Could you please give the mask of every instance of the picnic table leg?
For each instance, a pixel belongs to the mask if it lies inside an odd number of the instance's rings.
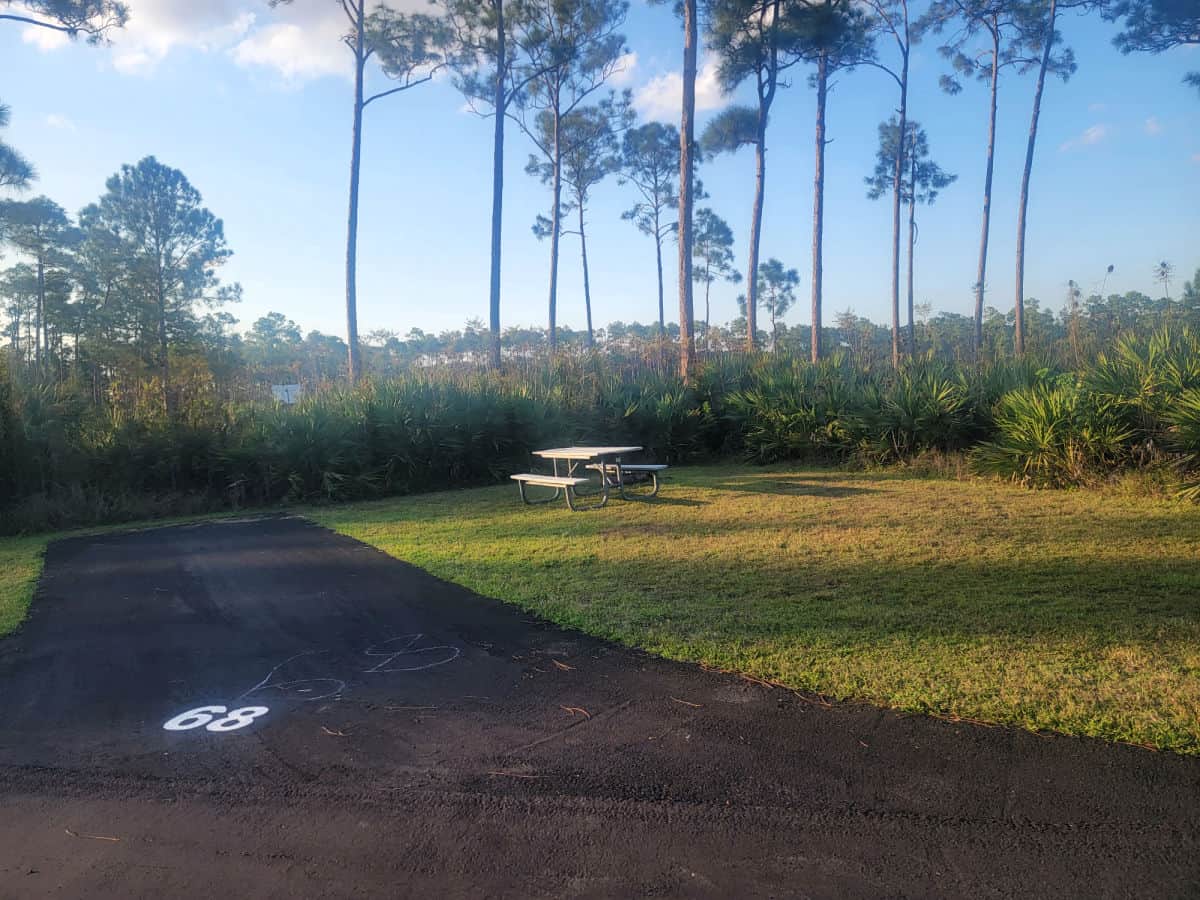
[[[576,505],[580,497],[575,488],[571,486],[565,487],[565,493],[568,506],[571,511],[581,511],[599,509],[605,506],[609,498],[608,484],[605,475],[603,457],[600,457],[600,484],[599,501],[583,505]],[[581,461],[572,459],[569,463],[569,475],[573,475],[577,467]],[[588,496],[595,496],[589,491]]]
[[[565,490],[567,505],[571,511],[585,511],[603,508],[606,504],[609,498],[607,487],[603,487],[601,492],[599,501],[585,505],[578,504],[580,499],[573,487],[567,487]]]
[[[555,488],[553,493],[549,498],[535,499],[531,499],[527,496],[526,489],[526,485],[524,481],[518,481],[519,490],[522,501],[528,505],[536,505],[548,503],[556,501],[559,497],[562,490],[561,488]]]

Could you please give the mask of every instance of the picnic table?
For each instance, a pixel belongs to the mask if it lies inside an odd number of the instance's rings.
[[[534,455],[552,462],[553,474],[523,473],[510,476],[518,482],[522,501],[528,504],[553,502],[565,494],[567,505],[571,510],[599,508],[608,503],[610,488],[616,488],[622,499],[631,499],[626,492],[626,474],[650,478],[653,485],[651,496],[658,492],[658,474],[669,467],[659,464],[624,463],[622,458],[643,450],[641,446],[570,446],[535,451]],[[531,499],[526,492],[526,487],[530,484],[553,488],[554,492],[550,497]],[[589,476],[578,474],[581,465],[585,470],[599,474],[599,483],[595,492],[591,490],[593,483]],[[585,505],[575,502],[580,497],[599,497],[597,501]],[[589,488],[586,492],[579,492],[580,487]]]

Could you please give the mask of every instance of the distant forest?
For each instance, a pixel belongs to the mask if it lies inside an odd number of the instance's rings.
[[[438,0],[427,14],[409,14],[361,0],[332,0],[346,15],[344,42],[354,62],[346,256],[346,336],[304,333],[284,312],[265,315],[240,334],[230,308],[242,291],[218,278],[229,255],[222,224],[184,174],[150,156],[113,174],[98,200],[73,215],[46,196],[27,197],[37,180],[36,164],[0,139],[0,250],[10,263],[0,274],[4,352],[17,381],[66,383],[96,404],[144,404],[151,395],[168,419],[204,385],[227,398],[262,396],[265,384],[300,381],[313,385],[440,364],[479,364],[498,369],[506,360],[594,349],[612,356],[674,358],[685,385],[693,378],[697,357],[735,351],[804,354],[813,362],[840,351],[868,366],[927,356],[974,364],[1037,353],[1077,367],[1122,332],[1198,321],[1200,274],[1188,280],[1167,260],[1145,273],[1154,293],[1086,294],[1071,281],[1067,297],[1027,298],[1024,288],[1027,214],[1043,94],[1077,69],[1066,31],[1079,13],[1114,22],[1114,43],[1124,53],[1155,53],[1200,42],[1200,7],[1187,0],[681,0],[678,6],[684,64],[680,127],[636,120],[628,94],[610,86],[626,53],[626,0]],[[494,121],[491,271],[487,306],[459,332],[358,335],[356,278],[362,119],[375,103],[425,84],[440,70],[446,70],[473,109]],[[853,70],[877,73],[895,94],[896,114],[880,124],[877,166],[864,177],[867,196],[891,202],[892,238],[879,252],[891,257],[891,323],[882,327],[846,311],[823,309],[825,123],[831,78]],[[934,312],[913,297],[918,212],[956,182],[937,162],[909,101],[911,48],[921,41],[935,44],[946,65],[937,76],[944,90],[956,94],[968,78],[986,83],[988,132],[980,134],[980,165],[985,173],[973,315]],[[785,325],[784,316],[799,304],[797,271],[777,259],[759,260],[763,207],[767,200],[767,133],[779,92],[806,83],[816,92],[811,280],[807,325]],[[627,187],[631,205],[623,217],[648,237],[657,259],[657,309],[647,311],[652,324],[594,326],[587,266],[586,213],[590,190],[609,177]],[[512,127],[529,142],[528,174],[547,188],[547,214],[534,223],[549,252],[547,326],[539,331],[502,326],[500,288],[504,149]],[[1024,74],[1035,81],[1021,182],[1004,187],[1018,196],[1015,293],[1010,302],[990,303],[986,294],[995,142],[998,98],[1011,80]],[[130,10],[118,0],[25,0],[0,4],[0,24],[42,27],[99,45],[128,23]],[[747,181],[746,203],[754,208],[744,264],[733,256],[733,232],[707,200],[696,171],[715,155],[744,149],[755,156],[755,179]],[[728,107],[695,133],[696,56],[701,43],[717,57],[722,88],[754,87],[755,104]],[[563,236],[579,238],[588,326],[579,333],[557,325],[558,257]],[[731,323],[710,322],[708,292],[717,281],[741,283],[740,317]],[[375,64],[392,82],[375,94],[364,92],[365,72]],[[664,298],[664,267],[679,273],[678,306]],[[11,110],[0,103],[0,130],[8,125]],[[1200,72],[1184,79],[1200,88]]]

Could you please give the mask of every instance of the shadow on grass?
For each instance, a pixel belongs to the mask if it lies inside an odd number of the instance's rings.
[[[880,493],[877,489],[865,487],[856,487],[841,483],[831,484],[820,480],[765,475],[714,482],[707,486],[716,489],[765,494],[841,498],[867,494]]]
[[[679,507],[697,508],[709,505],[707,501],[702,501],[694,499],[665,496],[661,493],[655,496],[641,495],[631,493],[626,496],[618,499],[646,504],[650,506]]]

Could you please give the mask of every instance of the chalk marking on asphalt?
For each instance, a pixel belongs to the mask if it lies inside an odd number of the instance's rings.
[[[117,837],[79,832],[74,831],[69,828],[64,828],[65,833],[72,837],[111,842],[120,842],[121,838]]]
[[[363,651],[367,657],[384,657],[379,663],[363,671],[372,673],[418,672],[451,662],[462,654],[459,648],[448,645],[413,648],[425,635],[421,632],[388,639]],[[212,733],[228,733],[245,727],[270,712],[267,706],[249,706],[232,709],[218,704],[191,708],[168,719],[162,729],[169,731],[189,731],[203,727]],[[295,679],[275,683],[271,681],[283,667],[302,657],[327,654],[330,650],[307,650],[293,655],[272,668],[263,679],[231,701],[230,707],[258,692],[272,689],[297,695],[314,692],[314,685],[330,686],[332,690],[299,699],[306,703],[329,699],[340,699],[348,686],[346,681],[332,677]],[[399,666],[391,665],[400,657],[439,652],[448,654],[443,658],[417,665]]]
[[[337,685],[333,690],[315,696],[301,698],[303,702],[313,702],[339,696],[347,689],[347,683],[339,679],[330,678],[296,679],[285,682],[270,684],[271,680],[278,671],[292,661],[305,656],[326,654],[328,650],[309,650],[293,655],[274,667],[263,680],[236,698],[234,702],[239,701],[260,690],[271,688],[286,692],[290,690],[295,693],[306,693],[313,688],[300,689],[295,686],[303,684],[318,684]]]
[[[423,632],[414,634],[403,635],[385,640],[379,645],[373,645],[362,652],[368,657],[387,657],[379,663],[363,672],[368,673],[415,672],[446,664],[458,658],[461,654],[461,649],[448,645],[438,645],[413,649],[414,645],[424,637]],[[401,656],[412,656],[431,652],[432,651],[447,651],[451,654],[445,658],[418,665],[395,667],[387,667]],[[402,641],[408,641],[398,650],[388,646]]]

